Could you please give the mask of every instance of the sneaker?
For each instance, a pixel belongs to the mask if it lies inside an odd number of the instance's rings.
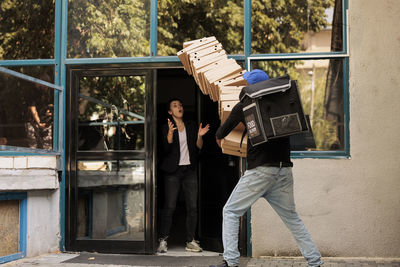
[[[193,240],[191,242],[187,242],[186,245],[186,251],[195,252],[201,252],[203,251],[201,247],[199,245],[199,241]]]
[[[215,265],[211,265],[208,267],[238,267],[237,265],[233,266],[229,266],[227,262],[224,260],[223,261],[223,262],[219,264]]]
[[[168,249],[167,244],[166,238],[163,238],[159,239],[159,246],[157,250],[157,252],[162,253],[166,253]]]

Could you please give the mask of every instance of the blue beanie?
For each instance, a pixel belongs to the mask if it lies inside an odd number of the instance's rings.
[[[243,75],[243,77],[250,85],[253,84],[263,81],[268,80],[269,78],[268,74],[266,74],[263,70],[257,69],[255,69],[249,72],[245,72]]]

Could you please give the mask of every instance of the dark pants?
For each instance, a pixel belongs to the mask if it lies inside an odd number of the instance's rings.
[[[194,239],[197,225],[197,220],[198,214],[197,207],[198,185],[196,171],[192,170],[189,166],[179,166],[177,170],[174,173],[165,175],[165,198],[164,207],[161,224],[161,237],[164,238],[170,235],[169,234],[172,222],[172,218],[175,210],[180,188],[182,187],[185,199],[186,211],[186,239],[188,243]]]

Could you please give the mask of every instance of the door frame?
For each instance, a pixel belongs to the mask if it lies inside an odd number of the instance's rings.
[[[65,149],[66,192],[65,211],[65,247],[67,251],[90,251],[94,249],[90,242],[82,242],[78,248],[73,242],[74,234],[71,230],[71,206],[70,200],[74,201],[74,192],[71,192],[71,163],[72,165],[71,157],[72,153],[69,141],[72,135],[71,123],[73,114],[71,112],[73,86],[76,86],[77,78],[79,73],[95,72],[101,74],[114,73],[112,74],[148,72],[148,77],[145,93],[145,101],[146,111],[145,120],[146,124],[145,129],[145,169],[145,207],[147,208],[145,214],[145,238],[144,245],[136,245],[132,246],[132,241],[119,241],[118,253],[134,253],[153,254],[156,252],[158,244],[157,237],[157,186],[156,182],[157,172],[157,96],[157,70],[162,69],[175,69],[183,68],[180,62],[164,62],[162,63],[145,63],[123,64],[101,64],[67,65],[66,90],[66,102]],[[239,248],[242,255],[246,257],[249,252],[249,242],[250,228],[248,228],[248,217],[246,213],[240,220],[240,225]],[[105,245],[99,247],[98,252],[111,253],[116,253]],[[245,159],[240,159],[241,167],[241,171],[240,176],[244,173]]]
[[[155,144],[155,121],[153,120],[155,112],[155,102],[154,89],[156,78],[156,69],[148,64],[140,64],[126,65],[97,65],[69,66],[67,69],[66,120],[66,142],[65,146],[66,152],[66,203],[65,225],[66,227],[66,250],[71,251],[94,251],[106,253],[137,253],[152,254],[156,251],[155,218],[155,155],[154,151]],[[145,234],[144,241],[109,240],[79,240],[75,239],[76,233],[77,218],[73,210],[77,203],[76,173],[74,173],[76,161],[76,151],[72,151],[75,140],[73,140],[77,132],[76,116],[77,106],[77,88],[79,88],[79,79],[83,76],[107,76],[138,75],[136,74],[146,75],[145,98],[145,147],[144,152],[101,152],[105,159],[110,158],[112,154],[117,155],[117,159],[133,159],[144,155],[145,165]],[[90,159],[96,152],[85,152],[85,159]]]

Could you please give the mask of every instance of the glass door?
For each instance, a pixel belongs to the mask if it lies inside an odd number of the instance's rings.
[[[152,219],[154,213],[152,195],[153,149],[151,139],[152,96],[150,84],[153,75],[151,70],[99,69],[95,70],[70,70],[70,83],[71,87],[68,116],[69,130],[67,134],[69,179],[67,187],[68,206],[67,235],[67,250],[90,251],[117,253],[152,253],[154,249]]]

